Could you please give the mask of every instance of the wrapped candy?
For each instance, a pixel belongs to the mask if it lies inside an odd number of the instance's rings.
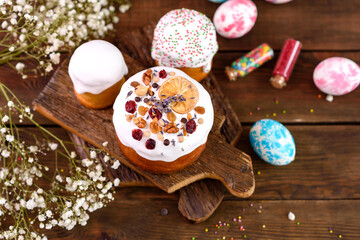
[[[230,80],[235,81],[237,78],[246,76],[248,74],[268,61],[274,56],[274,53],[272,49],[267,43],[264,43],[259,46],[242,57],[234,61],[231,66],[226,67],[225,71],[227,75]]]
[[[360,67],[353,61],[349,59],[341,57],[333,57],[324,60],[320,63],[316,67],[313,74],[313,78],[314,82],[318,89],[327,94],[334,96],[338,96],[346,94],[352,91],[357,88],[360,82]],[[327,99],[332,99],[332,97],[328,97]]]
[[[280,89],[284,87],[288,81],[292,72],[296,62],[301,50],[302,45],[299,41],[292,39],[287,39],[283,47],[275,67],[271,79],[270,77],[270,81],[273,87]]]

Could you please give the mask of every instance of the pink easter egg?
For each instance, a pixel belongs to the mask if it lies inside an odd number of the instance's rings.
[[[257,17],[257,9],[255,4],[250,0],[229,0],[219,6],[214,15],[214,19],[213,19],[216,30],[221,36],[228,38],[239,38],[243,36],[249,32],[255,24]]]
[[[265,0],[265,1],[275,4],[280,4],[287,3],[293,0]]]
[[[327,94],[337,96],[343,95],[348,93],[352,91],[357,88],[360,82],[360,67],[353,61],[349,59],[340,57],[333,57],[324,60],[320,63],[316,67],[313,74],[313,78],[314,82],[318,89]]]

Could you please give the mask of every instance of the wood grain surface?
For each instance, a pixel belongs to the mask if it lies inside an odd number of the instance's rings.
[[[62,240],[67,239],[110,239],[114,240],[137,239],[220,239],[224,236],[228,239],[244,239],[244,233],[239,230],[239,225],[230,223],[230,227],[224,231],[222,236],[214,234],[216,225],[220,221],[230,221],[239,214],[244,218],[243,225],[248,239],[339,239],[338,235],[342,234],[342,239],[359,239],[360,174],[359,157],[360,132],[359,125],[360,114],[358,110],[360,96],[358,88],[352,93],[335,99],[333,104],[317,98],[319,92],[312,83],[312,72],[317,64],[325,58],[332,56],[349,57],[359,64],[360,36],[359,0],[298,0],[282,5],[274,5],[261,0],[253,0],[259,9],[259,17],[253,30],[243,38],[230,40],[219,37],[220,49],[214,60],[213,71],[224,93],[229,99],[241,122],[246,125],[237,147],[244,151],[248,151],[252,157],[257,186],[255,192],[249,200],[238,200],[227,193],[222,203],[213,216],[205,222],[194,225],[186,222],[178,210],[178,193],[168,194],[156,188],[122,188],[115,194],[115,201],[105,208],[92,213],[89,224],[84,227],[77,227],[70,232],[58,229],[46,232],[50,239]],[[226,81],[223,67],[261,43],[267,42],[278,51],[287,37],[297,38],[303,42],[304,47],[288,86],[282,90],[272,89],[267,81],[276,60],[269,62],[240,81],[233,83]],[[248,141],[248,132],[253,122],[265,117],[267,113],[272,118],[285,123],[294,136],[297,148],[297,157],[293,163],[284,167],[275,167],[260,160],[252,150]],[[173,0],[133,0],[133,6],[128,13],[118,15],[120,19],[117,29],[121,29],[115,39],[138,27],[142,27],[152,21],[156,21],[169,10],[180,7],[189,7],[205,13],[211,18],[218,5],[205,0],[192,1],[188,0],[177,1]],[[30,105],[34,97],[41,92],[49,78],[41,77],[23,80],[16,73],[6,66],[0,66],[0,80],[10,86],[25,103]],[[50,127],[62,138],[67,138],[67,132],[57,127],[50,121],[37,114],[35,118]],[[258,209],[260,205],[264,208],[261,214],[248,210],[250,202]],[[296,218],[295,222],[291,222],[286,218],[289,211],[295,212]],[[167,208],[170,213],[166,216],[160,216],[161,208]],[[274,104],[274,98],[279,98],[279,104]],[[49,158],[49,167],[53,166],[53,161]],[[246,208],[246,215],[242,214],[242,208]],[[314,114],[309,113],[310,108],[314,108]],[[286,114],[280,114],[282,109],[286,109]],[[257,105],[261,107],[260,111],[256,112]],[[334,231],[332,235],[329,231],[329,227]],[[29,131],[33,128],[25,126]],[[2,106],[5,100],[0,100]],[[276,117],[271,115],[277,113]]]

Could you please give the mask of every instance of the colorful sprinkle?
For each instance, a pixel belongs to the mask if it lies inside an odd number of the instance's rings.
[[[297,222],[297,225],[300,225],[300,222]]]
[[[249,115],[252,116],[254,114],[251,112],[249,112]]]
[[[318,95],[319,100],[322,96],[321,94],[318,94]]]
[[[314,111],[314,109],[310,109],[310,112],[313,113]]]
[[[266,225],[262,225],[262,228],[266,228]]]
[[[276,113],[273,113],[273,116],[276,117]]]
[[[262,173],[259,171],[256,173],[259,175]]]
[[[282,110],[282,113],[285,114],[286,114],[286,110]]]

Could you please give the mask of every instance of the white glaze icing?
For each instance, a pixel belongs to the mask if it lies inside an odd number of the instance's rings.
[[[123,57],[119,49],[109,42],[101,40],[94,40],[83,44],[76,49],[70,60],[68,73],[73,82],[76,92],[80,94],[86,93],[99,94],[119,81],[128,73],[128,69],[126,65]]]
[[[218,44],[216,38],[216,33],[215,28],[211,20],[202,13],[192,10],[183,8],[170,11],[161,18],[154,31],[154,38],[152,44],[151,54],[153,59],[157,60],[160,66],[177,67],[188,67],[192,68],[203,67],[203,71],[207,73],[211,70],[211,63],[214,56],[218,49]]]
[[[134,88],[130,84],[135,81],[143,85],[142,78],[143,74],[146,70],[139,72],[127,80],[124,84],[114,104],[113,123],[118,137],[122,144],[132,148],[141,156],[149,160],[158,160],[167,162],[171,162],[191,152],[207,141],[207,137],[212,127],[214,119],[214,112],[210,96],[200,83],[193,79],[183,72],[177,69],[159,66],[151,68],[157,77],[159,72],[164,69],[167,73],[171,72],[175,72],[177,76],[181,76],[191,81],[196,87],[199,93],[199,100],[196,105],[197,106],[205,107],[205,113],[200,115],[196,113],[194,109],[190,112],[193,116],[196,114],[197,119],[194,119],[197,125],[196,131],[195,132],[184,137],[184,140],[181,144],[178,140],[178,135],[181,131],[175,134],[172,134],[164,132],[164,139],[175,140],[175,147],[171,142],[169,146],[165,146],[162,141],[158,140],[156,134],[151,133],[150,137],[156,141],[156,147],[149,151],[145,146],[145,141],[150,138],[143,136],[140,141],[136,140],[132,137],[132,129],[140,129],[132,122],[128,122],[125,116],[129,114],[125,109],[125,104],[127,101],[134,100],[136,96],[133,92],[128,98],[127,96],[130,91],[134,91]],[[184,117],[186,118],[186,114],[179,114],[174,112],[177,118],[175,123],[180,123],[179,128],[181,128],[180,120]],[[147,126],[143,129],[143,132],[149,129],[151,118],[146,119],[148,113],[143,117],[147,122]],[[143,100],[146,97],[142,97],[142,102],[137,102],[137,107],[142,105],[150,108]],[[167,75],[167,77],[158,82],[159,87],[160,85],[172,76]],[[158,96],[158,90],[151,88],[155,92],[154,96]],[[197,123],[199,118],[204,120],[203,124]],[[163,113],[162,119],[168,120],[165,113]]]

